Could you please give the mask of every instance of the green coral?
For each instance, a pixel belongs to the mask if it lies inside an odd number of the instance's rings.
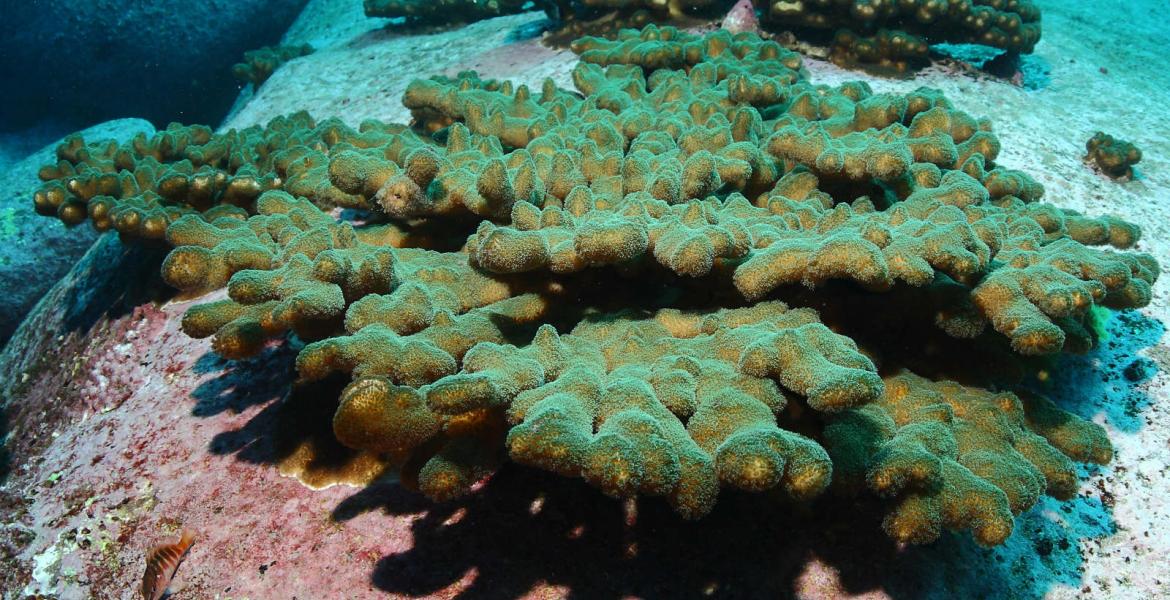
[[[787,403],[780,387],[803,396],[818,410],[836,411],[875,399],[882,385],[873,365],[850,340],[830,332],[810,309],[791,310],[778,301],[702,315],[669,309],[653,315],[607,314],[588,316],[567,335],[560,335],[549,325],[543,325],[523,348],[508,344],[497,323],[533,321],[549,310],[537,300],[521,297],[468,313],[463,320],[493,316],[479,325],[454,319],[459,336],[438,325],[412,335],[401,335],[382,325],[366,326],[353,336],[314,343],[303,351],[297,365],[303,377],[320,378],[335,369],[349,370],[356,377],[349,390],[384,389],[381,402],[342,404],[335,422],[340,439],[355,439],[350,423],[365,428],[372,422],[386,423],[382,436],[364,430],[358,448],[377,449],[400,425],[400,420],[355,415],[356,410],[379,414],[396,404],[397,388],[375,382],[401,381],[419,393],[409,404],[413,431],[433,422],[506,409],[510,425],[506,446],[511,459],[566,475],[582,477],[612,496],[664,495],[682,515],[695,518],[711,510],[720,484],[758,492],[781,485],[799,499],[815,496],[828,485],[832,467],[822,449],[810,439],[777,427],[776,416]]]
[[[38,176],[46,183],[35,193],[34,202],[38,214],[55,215],[70,226],[90,219],[100,231],[112,229],[128,237],[162,239],[168,226],[186,214],[206,213],[211,217],[230,214],[245,215],[253,211],[256,199],[266,190],[281,188],[303,195],[311,195],[321,205],[361,206],[358,200],[335,189],[320,177],[329,164],[325,152],[344,126],[336,119],[317,124],[305,112],[275,119],[264,127],[254,127],[217,134],[205,126],[185,126],[175,123],[149,137],[142,133],[122,145],[111,142],[89,144],[78,135],[71,136],[57,148],[58,163],[42,167]]]
[[[886,0],[841,0],[795,1],[770,0],[756,3],[765,28],[777,31],[793,30],[807,38],[828,43],[832,61],[844,66],[859,66],[898,74],[929,63],[929,45],[943,43],[978,44],[1000,49],[1012,54],[1031,53],[1041,36],[1040,9],[1030,0]],[[622,28],[640,28],[650,24],[689,24],[712,20],[726,13],[737,0],[364,0],[365,13],[370,16],[406,18],[407,22],[433,24],[473,21],[542,8],[556,23],[545,40],[554,44],[567,43],[585,35],[617,36]]]
[[[244,52],[243,61],[234,65],[232,71],[235,78],[243,83],[251,83],[255,89],[263,84],[281,65],[293,59],[309,55],[315,51],[309,43],[297,46],[266,46],[259,49]]]
[[[969,530],[987,546],[1003,542],[1018,515],[1045,494],[1067,499],[1076,489],[1075,462],[1107,463],[1112,453],[1103,429],[1032,395],[990,391],[991,377],[966,357],[993,357],[1006,371],[1026,369],[1022,356],[1085,351],[1094,344],[1097,311],[1146,305],[1159,268],[1150,256],[1131,252],[1141,230],[1114,217],[1089,217],[1042,202],[1045,189],[1028,175],[996,164],[1001,145],[989,121],[960,112],[937,90],[878,95],[862,82],[829,87],[809,81],[799,56],[752,34],[694,34],[654,26],[576,42],[575,93],[546,81],[539,91],[466,73],[411,83],[405,95],[414,128],[368,122],[357,129],[300,115],[225,135],[179,126],[121,147],[68,139],[36,199],[38,209],[73,223],[86,216],[129,237],[161,238],[174,247],[163,266],[163,279],[191,295],[227,288],[227,298],[198,303],[185,314],[182,329],[231,359],[251,356],[291,333],[306,342],[295,364],[301,382],[347,377],[332,423],[340,443],[387,459],[404,484],[438,501],[459,496],[507,459],[583,480],[614,498],[661,497],[686,519],[702,517],[729,487],[811,503],[828,489],[886,499],[886,531],[901,542],[928,543],[945,529]],[[334,207],[356,208],[343,220]]]
[[[1086,144],[1086,152],[1085,161],[1094,163],[1100,171],[1115,179],[1130,180],[1134,175],[1134,167],[1142,158],[1142,152],[1132,143],[1115,138],[1103,132],[1096,132]]]
[[[1040,10],[1031,0],[952,0],[945,2],[929,0],[874,1],[870,0],[832,0],[815,2],[768,1],[763,11],[764,23],[814,32],[834,33],[830,57],[839,64],[873,66],[900,72],[926,63],[929,44],[946,43],[980,44],[1018,54],[1032,52],[1041,35]]]
[[[1013,517],[1033,506],[1043,493],[1065,500],[1075,496],[1078,485],[1075,461],[1103,464],[1112,459],[1112,448],[1102,429],[1062,410],[1043,397],[995,393],[950,382],[935,382],[904,372],[885,378],[885,393],[879,401],[835,415],[825,429],[825,444],[835,467],[835,484],[853,494],[865,488],[890,501],[892,506],[883,524],[890,536],[902,542],[925,543],[937,539],[943,529],[971,530],[976,540],[985,545],[1001,544],[1012,531]]]

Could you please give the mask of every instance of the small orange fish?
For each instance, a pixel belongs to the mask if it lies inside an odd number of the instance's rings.
[[[174,544],[161,544],[152,548],[146,555],[146,568],[143,578],[141,590],[144,600],[158,600],[163,597],[179,566],[188,551],[195,541],[196,535],[194,531],[184,528],[179,541]]]

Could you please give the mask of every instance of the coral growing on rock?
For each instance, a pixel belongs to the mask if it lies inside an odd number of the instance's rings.
[[[201,128],[176,128],[124,148],[69,140],[37,198],[38,209],[74,223],[86,215],[129,236],[164,237],[174,248],[162,267],[165,281],[191,294],[227,287],[228,297],[191,307],[182,328],[228,358],[247,358],[290,331],[307,343],[296,360],[302,382],[348,376],[332,423],[337,439],[349,447],[387,456],[406,484],[439,501],[458,496],[507,459],[584,480],[612,497],[660,496],[687,519],[709,512],[722,488],[769,491],[806,503],[826,491],[869,493],[888,500],[887,532],[900,541],[927,543],[944,529],[971,530],[980,544],[999,544],[1042,492],[1065,499],[1075,491],[1074,462],[1107,462],[1112,452],[1101,428],[1029,393],[992,392],[980,371],[926,350],[938,335],[965,352],[989,352],[1023,370],[1023,357],[1085,350],[1094,343],[1089,310],[1146,305],[1159,267],[1148,255],[1127,252],[1139,239],[1138,227],[1111,217],[1091,218],[1041,202],[1045,190],[1027,174],[996,165],[1000,144],[989,122],[960,112],[937,90],[875,95],[863,82],[831,87],[810,82],[798,56],[750,33],[695,35],[654,26],[576,42],[575,93],[546,82],[539,92],[467,73],[411,83],[403,100],[414,114],[414,130],[369,121],[358,130],[301,116],[219,136]],[[865,330],[850,302],[925,323],[888,335]],[[234,177],[251,177],[247,194],[228,193]],[[340,220],[332,207],[361,208],[359,220]],[[217,185],[193,185],[185,170],[206,174]],[[925,362],[933,380],[913,374]],[[157,176],[163,164],[181,176]]]
[[[126,236],[161,240],[169,224],[186,214],[211,212],[207,218],[230,213],[247,214],[262,191],[281,187],[302,195],[311,195],[318,204],[354,205],[358,200],[331,187],[323,176],[329,161],[324,151],[337,140],[338,131],[350,129],[333,120],[317,124],[306,113],[273,119],[267,126],[215,134],[208,127],[173,124],[151,136],[141,135],[124,144],[105,142],[89,144],[79,136],[71,136],[57,149],[57,164],[43,166],[39,174],[45,184],[34,194],[37,213],[57,216],[68,224],[78,224],[89,218],[99,231],[113,229]],[[316,190],[308,189],[309,185],[324,186]]]
[[[930,59],[927,40],[900,30],[881,29],[868,36],[862,36],[849,29],[841,29],[835,34],[831,44],[829,58],[836,64],[847,67],[860,66],[895,73],[902,73],[924,64]]]
[[[262,84],[283,64],[293,59],[311,54],[315,51],[311,45],[304,44],[297,46],[268,46],[255,50],[251,50],[244,53],[243,62],[234,65],[232,71],[236,79],[244,83],[251,83],[254,87],[258,87]]]
[[[780,26],[835,33],[831,56],[834,61],[844,65],[860,64],[871,65],[902,71],[926,61],[928,44],[945,43],[971,43],[1002,49],[1012,53],[1031,53],[1041,34],[1040,9],[1030,0],[953,0],[946,2],[931,0],[872,1],[868,0],[832,0],[816,2],[768,2],[764,12],[764,22]]]
[[[953,0],[946,2],[931,0],[876,1],[870,0],[825,0],[814,2],[758,1],[762,25],[773,30],[792,29],[824,38],[830,48],[830,59],[843,66],[861,66],[900,73],[928,63],[928,45],[942,43],[970,43],[1002,49],[1013,55],[1031,52],[1041,36],[1040,11],[1031,0]],[[557,22],[547,41],[560,44],[588,34],[612,37],[624,28],[639,28],[649,24],[715,19],[731,11],[735,16],[731,22],[754,21],[752,5],[732,0],[540,0],[532,3],[519,0],[364,0],[367,16],[404,17],[410,22],[435,23],[471,21],[540,8]]]
[[[1103,132],[1096,132],[1086,144],[1086,162],[1092,161],[1103,173],[1113,178],[1129,180],[1133,178],[1134,172],[1133,167],[1142,159],[1142,153],[1135,145],[1129,142],[1115,138]]]

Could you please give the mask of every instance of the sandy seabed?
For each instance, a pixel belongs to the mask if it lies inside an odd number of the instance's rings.
[[[1088,471],[1079,498],[1063,503],[1047,498],[1017,520],[1016,531],[1004,546],[986,550],[955,534],[927,547],[897,548],[885,539],[874,516],[829,502],[782,515],[760,499],[727,495],[710,519],[683,524],[657,504],[642,506],[636,527],[623,530],[621,509],[583,484],[514,467],[505,468],[469,498],[435,507],[391,484],[314,491],[280,474],[275,465],[298,449],[272,432],[299,428],[279,406],[294,401],[311,408],[313,397],[288,397],[293,352],[276,348],[254,361],[227,364],[177,330],[186,301],[160,306],[119,303],[127,288],[150,287],[160,255],[105,237],[30,318],[0,361],[15,449],[20,461],[2,490],[4,597],[134,598],[144,549],[185,524],[203,534],[174,581],[174,598],[561,597],[1151,598],[1170,597],[1170,430],[1170,350],[1165,341],[1169,277],[1158,281],[1150,307],[1113,316],[1105,343],[1088,356],[1066,358],[1046,385],[1063,406],[1106,426],[1117,451],[1113,464]],[[972,115],[990,117],[1003,144],[999,164],[1027,171],[1046,186],[1048,202],[1092,214],[1114,213],[1144,227],[1140,248],[1170,266],[1170,120],[1163,6],[1156,1],[1095,3],[1042,0],[1045,34],[1035,54],[1025,59],[1023,87],[948,66],[936,66],[908,80],[875,79],[813,59],[806,61],[815,82],[831,84],[866,78],[876,92],[935,87]],[[301,109],[356,125],[366,118],[407,122],[400,97],[411,78],[468,69],[537,86],[547,77],[568,88],[573,54],[545,48],[533,39],[542,17],[522,14],[456,30],[410,35],[363,16],[353,0],[312,0],[285,42],[315,44],[319,52],[284,65],[264,86],[242,98],[222,127],[242,127]],[[1115,183],[1082,164],[1083,143],[1098,129],[1134,142],[1146,153],[1136,181]],[[112,302],[117,309],[98,315],[86,303]]]

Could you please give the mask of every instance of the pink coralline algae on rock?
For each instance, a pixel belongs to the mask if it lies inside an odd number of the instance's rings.
[[[745,32],[759,32],[759,22],[757,17],[755,8],[751,0],[741,0],[735,4],[724,19],[721,26],[724,29],[729,31],[734,34]]]

